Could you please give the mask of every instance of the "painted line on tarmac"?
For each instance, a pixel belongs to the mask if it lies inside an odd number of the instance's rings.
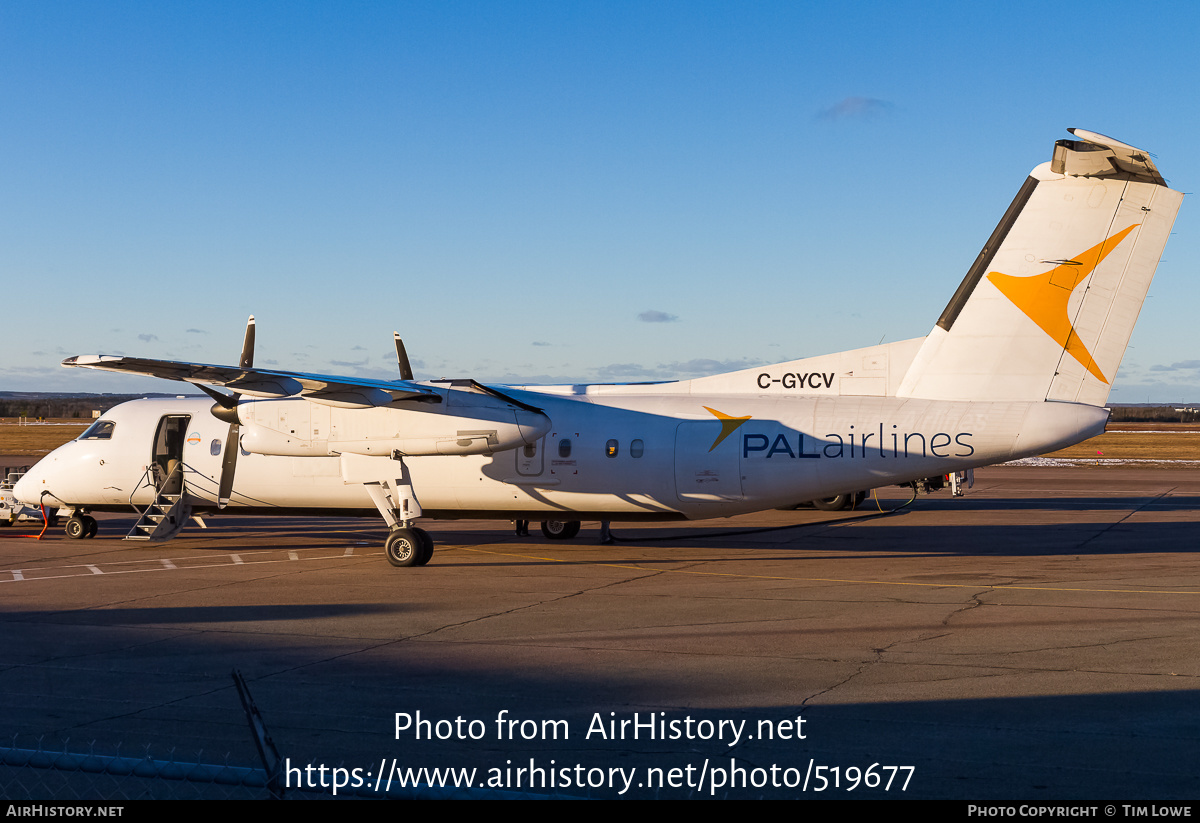
[[[1200,595],[1200,590],[1148,589],[1122,589],[1015,585],[1001,585],[986,583],[940,583],[831,578],[819,578],[783,575],[768,575],[728,572],[711,572],[666,568],[638,564],[590,563],[576,559],[567,559],[502,552],[460,545],[460,550],[485,554],[523,559],[641,571],[685,575],[715,577],[861,585],[894,586],[929,588],[953,588],[1091,593],[1129,593],[1191,595]],[[695,562],[693,557],[687,562]]]
[[[285,556],[267,557],[247,561],[241,554],[229,554],[226,562],[191,563],[195,560],[213,560],[212,556],[200,557],[146,559],[130,561],[116,561],[100,565],[90,564],[14,569],[0,569],[0,574],[9,573],[12,579],[0,580],[0,584],[103,575],[107,576],[136,573],[217,568],[300,561],[361,559],[375,555],[382,556],[383,552],[352,555],[343,553],[301,558],[296,551],[287,551]],[[257,554],[271,554],[276,553],[265,551]],[[331,549],[312,549],[316,551],[327,551]],[[121,568],[135,565],[140,566],[136,568]]]

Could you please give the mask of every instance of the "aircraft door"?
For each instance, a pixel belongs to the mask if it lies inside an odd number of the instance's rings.
[[[514,450],[516,457],[516,470],[518,475],[526,477],[537,477],[543,473],[544,465],[544,456],[545,438],[543,437],[534,443]]]
[[[183,451],[191,415],[166,415],[161,418],[155,433],[151,466],[150,470],[156,487],[161,494],[181,494],[183,490]]]

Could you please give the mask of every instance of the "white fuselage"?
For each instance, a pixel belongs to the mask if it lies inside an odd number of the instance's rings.
[[[1051,402],[953,402],[879,396],[784,395],[779,393],[698,395],[679,390],[684,384],[656,386],[601,386],[541,391],[506,389],[512,396],[544,410],[551,426],[532,443],[485,454],[404,456],[414,493],[427,517],[640,520],[720,517],[934,476],[1061,448],[1101,432],[1109,414],[1097,406]],[[138,400],[115,407],[103,418],[114,422],[110,439],[74,440],[51,453],[21,480],[14,492],[22,501],[96,510],[147,504],[153,495],[147,472],[154,459],[154,436],[163,417],[187,417],[182,459],[186,490],[196,508],[214,507],[229,426],[212,416],[208,399]],[[244,415],[240,441],[247,447],[286,435],[298,456],[241,452],[229,510],[374,514],[375,507],[360,477],[348,481],[337,432],[363,432],[357,422],[372,414],[375,428],[386,416],[388,437],[426,423],[428,412],[415,407],[360,410],[322,407],[316,423],[308,400],[296,399],[254,401],[255,415]],[[380,456],[361,458],[378,464],[380,478],[393,474],[398,461]]]

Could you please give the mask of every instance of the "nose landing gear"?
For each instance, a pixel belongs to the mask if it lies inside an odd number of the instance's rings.
[[[96,519],[85,513],[75,513],[66,521],[65,528],[66,536],[71,539],[86,539],[95,537],[98,532],[98,524]]]

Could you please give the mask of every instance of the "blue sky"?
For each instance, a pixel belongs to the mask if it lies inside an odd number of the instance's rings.
[[[613,381],[689,377],[927,334],[1023,179],[1075,125],[1149,149],[1172,185],[1188,193],[1200,184],[1195,97],[1200,66],[1193,55],[1200,14],[1191,4],[899,3],[532,2],[278,3],[8,2],[0,6],[0,238],[4,317],[0,390],[173,391],[172,384],[58,367],[69,354],[108,353],[215,362],[235,360],[247,314],[258,316],[258,362],[288,369],[393,378],[392,330],[401,331],[420,377],[464,377],[507,382]],[[1200,400],[1196,206],[1186,199],[1110,402]]]

